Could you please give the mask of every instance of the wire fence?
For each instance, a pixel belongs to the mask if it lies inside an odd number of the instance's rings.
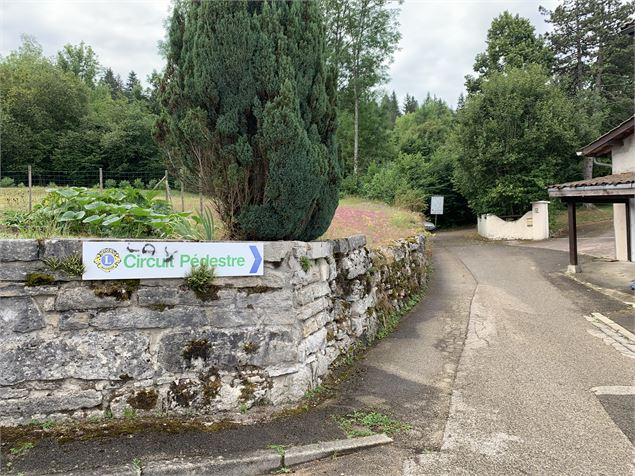
[[[50,188],[65,187],[119,188],[132,187],[142,190],[156,190],[164,194],[164,198],[170,202],[174,209],[185,211],[199,210],[203,213],[204,201],[202,196],[198,191],[190,190],[179,177],[169,174],[167,170],[162,173],[137,173],[125,171],[111,171],[100,167],[93,170],[64,170],[50,171],[28,166],[20,170],[8,170],[2,169],[0,176],[0,212],[11,210],[18,211],[31,211],[33,207],[40,202]]]

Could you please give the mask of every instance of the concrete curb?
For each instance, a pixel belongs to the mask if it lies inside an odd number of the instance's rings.
[[[588,282],[578,278],[574,274],[568,273],[561,273],[565,276],[574,281],[609,297],[616,299],[625,304],[631,306],[635,309],[635,296],[630,296],[629,294],[619,291],[605,288]]]
[[[336,440],[288,448],[283,454],[273,449],[255,451],[229,458],[217,457],[201,457],[179,458],[141,462],[141,469],[134,468],[132,463],[126,465],[106,467],[83,471],[75,471],[64,473],[70,476],[110,476],[121,475],[166,476],[190,474],[206,475],[243,476],[268,474],[284,465],[286,467],[311,461],[338,454],[342,454],[389,443],[394,441],[384,433],[360,438]]]

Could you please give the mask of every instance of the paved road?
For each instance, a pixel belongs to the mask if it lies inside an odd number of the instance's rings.
[[[428,296],[407,318],[397,333],[369,352],[362,378],[349,383],[347,405],[374,406],[414,425],[412,433],[397,436],[395,444],[297,468],[296,474],[381,475],[541,474],[576,475],[590,474],[625,475],[634,474],[632,436],[634,407],[635,347],[617,343],[586,317],[597,311],[606,315],[623,312],[625,307],[556,273],[566,265],[567,255],[559,251],[491,244],[465,238],[459,233],[439,234],[435,242],[435,272]]]

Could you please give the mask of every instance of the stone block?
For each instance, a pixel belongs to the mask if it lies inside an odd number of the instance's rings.
[[[263,287],[272,288],[280,288],[289,287],[291,283],[292,272],[288,269],[274,269],[270,264],[265,263],[263,276],[235,277],[220,277],[214,279],[214,284],[222,287],[245,288]]]
[[[164,335],[159,342],[158,361],[161,366],[169,372],[178,373],[188,370],[200,371],[211,368],[223,370],[231,370],[239,366],[249,365],[263,368],[270,365],[297,361],[297,345],[299,338],[290,330],[270,328],[266,329],[216,329],[204,328],[195,330],[179,331]]]
[[[38,260],[39,254],[39,244],[37,240],[31,239],[0,239],[0,263],[4,263],[16,261],[33,261]]]
[[[94,390],[88,390],[70,389],[65,391],[61,390],[38,396],[31,395],[28,399],[20,399],[0,400],[0,417],[17,417],[30,418],[41,415],[44,416],[66,411],[70,411],[85,408],[91,408],[100,405],[102,401],[102,395],[98,392]]]
[[[331,306],[331,299],[327,297],[322,297],[315,300],[304,306],[297,308],[296,311],[297,318],[302,321],[307,319],[327,309]]]
[[[43,258],[45,259],[53,257],[63,259],[73,255],[82,255],[82,239],[62,239],[58,240],[44,240],[44,247]]]
[[[96,311],[90,321],[91,327],[108,330],[126,329],[164,328],[183,327],[196,327],[208,325],[208,320],[204,310],[200,307],[188,306],[177,306],[172,308],[157,309],[134,307],[101,311]]]
[[[348,280],[353,279],[365,273],[370,269],[371,261],[367,253],[363,250],[356,250],[345,257],[341,259],[340,265],[341,271]]]
[[[187,305],[193,306],[204,305],[214,305],[221,301],[233,300],[236,291],[220,289],[217,294],[218,299],[211,301],[203,301],[191,290],[186,287],[182,284],[178,287],[141,286],[137,292],[139,306],[164,306]]]
[[[69,311],[61,314],[58,323],[59,330],[66,331],[80,330],[89,327],[89,323],[91,318],[91,313],[84,311]]]
[[[26,335],[2,339],[3,363],[0,367],[0,385],[12,385],[27,381],[37,381],[58,380],[70,378],[85,380],[110,380],[124,376],[135,379],[151,378],[154,374],[148,349],[150,342],[148,337],[138,332],[123,332],[115,334],[100,332],[81,331],[67,337],[62,335],[52,339]]]
[[[332,242],[328,241],[314,241],[309,243],[308,244],[308,248],[306,254],[307,258],[314,259],[325,258],[333,255],[333,246]]]
[[[305,361],[308,356],[315,353],[319,352],[326,348],[326,343],[327,331],[325,328],[321,328],[316,332],[305,338],[300,345],[300,356],[302,357],[302,361]]]
[[[350,248],[349,245],[349,240],[347,238],[343,238],[339,239],[331,240],[334,255],[341,255],[346,254],[348,253]]]
[[[45,324],[43,315],[38,308],[31,297],[25,296],[20,297],[0,297],[0,334],[5,335],[10,332],[25,333],[44,328]],[[2,337],[0,337],[0,342],[2,342]]]
[[[301,288],[297,289],[294,294],[294,304],[297,306],[303,306],[312,302],[321,297],[326,296],[330,294],[330,285],[326,282],[322,281],[322,282],[313,283]]]
[[[357,234],[352,236],[348,238],[349,246],[349,250],[351,251],[363,248],[367,244],[367,240],[366,236],[361,234]]]
[[[131,305],[130,299],[120,299],[112,296],[98,297],[92,288],[83,285],[79,286],[72,284],[69,286],[65,286],[60,289],[55,304],[55,309],[59,311],[95,309],[126,307]]]
[[[291,241],[272,241],[270,242],[264,242],[263,249],[264,256],[263,257],[265,262],[279,262],[290,256],[296,243],[297,242]]]
[[[50,274],[50,270],[40,261],[17,261],[13,262],[2,263],[0,266],[0,281],[18,281],[23,282],[28,274],[35,273],[45,273]]]

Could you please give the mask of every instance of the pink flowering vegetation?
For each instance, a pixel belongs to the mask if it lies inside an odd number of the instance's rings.
[[[401,238],[405,238],[423,230],[423,218],[421,214],[402,209],[389,206],[384,203],[356,198],[343,198],[340,202],[330,227],[320,239],[329,239],[346,237],[356,234],[363,234],[367,236],[369,246],[374,247],[388,244],[393,241]]]

